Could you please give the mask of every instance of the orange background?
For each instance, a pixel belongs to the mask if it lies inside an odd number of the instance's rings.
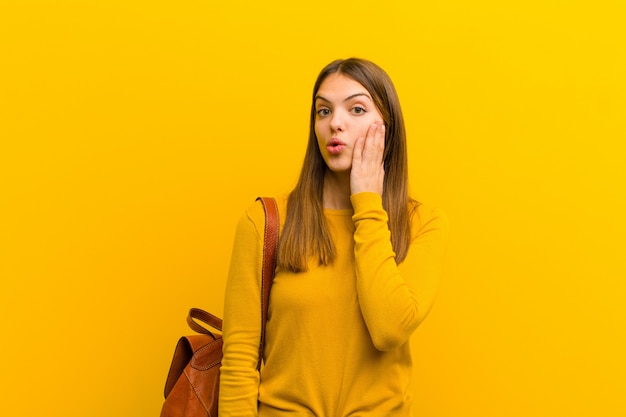
[[[257,195],[274,195],[290,190],[300,167],[308,128],[309,97],[317,71],[334,58],[353,56],[369,58],[387,70],[397,85],[408,125],[412,187],[416,197],[447,211],[453,230],[439,299],[432,313],[415,335],[417,411],[424,417],[626,416],[626,352],[625,159],[626,120],[625,5],[620,1],[530,1],[354,2],[252,2],[111,0],[107,1],[0,0],[0,315],[2,338],[1,416],[157,416],[160,410],[164,383],[177,337],[188,332],[184,320],[188,307],[198,306],[219,314],[235,222]]]

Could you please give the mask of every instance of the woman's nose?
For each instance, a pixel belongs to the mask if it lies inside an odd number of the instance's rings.
[[[330,126],[333,131],[341,131],[345,128],[344,123],[345,125],[345,117],[338,111],[336,111],[332,113],[331,117]]]

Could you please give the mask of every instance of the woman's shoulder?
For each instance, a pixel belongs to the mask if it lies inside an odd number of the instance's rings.
[[[259,230],[263,230],[265,222],[265,213],[262,202],[258,199],[251,203],[246,209],[243,217],[253,224]],[[281,225],[284,223],[284,218],[286,213],[287,199],[287,195],[280,195],[273,197],[276,202],[278,207],[279,217],[279,221]]]
[[[437,229],[447,233],[449,226],[448,218],[443,209],[423,202],[411,201],[411,210],[412,214],[411,219],[411,226],[414,234],[419,235],[427,231],[431,231]]]

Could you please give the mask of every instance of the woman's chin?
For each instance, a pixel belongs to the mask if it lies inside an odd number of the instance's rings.
[[[352,162],[351,158],[341,157],[334,157],[330,156],[325,162],[328,170],[334,173],[340,174],[343,173],[349,173],[352,167]]]
[[[332,164],[327,164],[327,168],[331,173],[336,174],[349,174],[351,170],[351,164],[334,164],[330,163]]]

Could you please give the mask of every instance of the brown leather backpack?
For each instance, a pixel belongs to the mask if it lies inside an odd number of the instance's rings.
[[[160,417],[217,417],[218,411],[219,383],[223,341],[220,334],[214,333],[195,320],[199,320],[218,331],[222,331],[222,320],[204,310],[191,308],[187,318],[189,327],[200,334],[181,337],[178,341],[165,385],[165,398]],[[266,216],[263,258],[262,285],[262,326],[259,358],[261,358],[265,341],[265,328],[270,291],[275,269],[275,260],[279,229],[278,211],[276,201],[271,198],[257,198],[262,201]]]

